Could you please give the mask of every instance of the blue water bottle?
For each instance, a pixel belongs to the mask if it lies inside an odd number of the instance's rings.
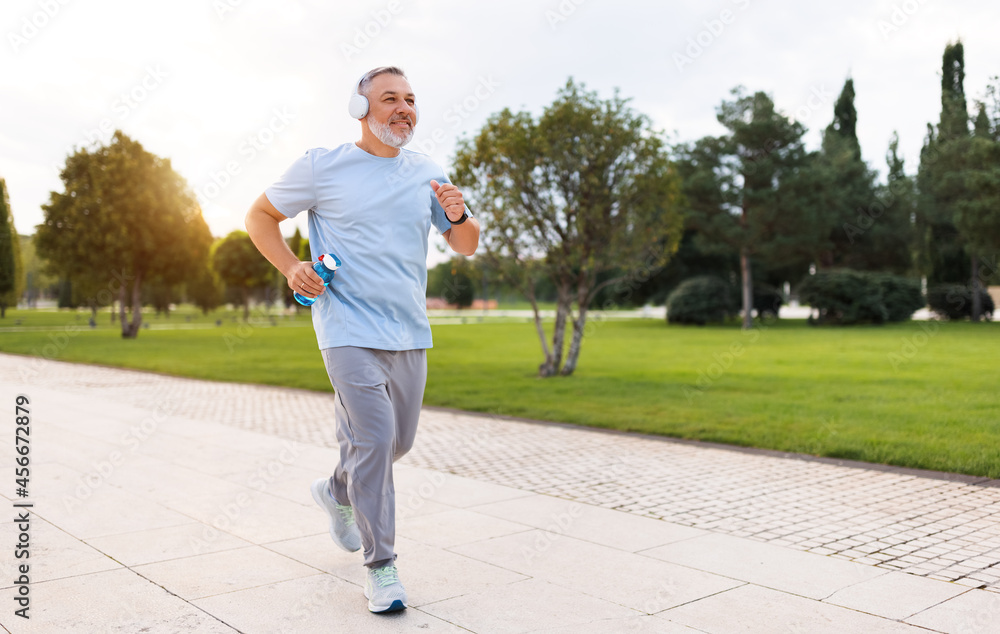
[[[338,257],[331,253],[320,255],[318,261],[313,264],[312,269],[324,280],[324,286],[328,286],[333,279],[336,271],[342,264]],[[294,299],[300,304],[307,307],[312,305],[318,297],[314,298],[305,297],[296,291],[293,294]]]

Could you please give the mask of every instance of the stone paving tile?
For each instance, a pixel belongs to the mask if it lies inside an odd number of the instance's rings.
[[[1000,488],[966,481],[930,478],[909,472],[854,468],[829,463],[771,456],[637,436],[504,419],[500,415],[470,415],[425,409],[415,447],[400,463],[530,492],[552,496],[699,529],[780,544],[787,547],[988,590],[1000,595]],[[8,357],[20,361],[0,366],[0,380],[82,395],[92,405],[87,413],[98,416],[102,397],[135,406],[139,412],[154,408],[175,419],[207,420],[312,445],[335,447],[331,394],[251,385],[216,383],[90,366],[84,374],[74,364]]]

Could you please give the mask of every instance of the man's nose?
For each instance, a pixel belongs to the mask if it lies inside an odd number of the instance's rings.
[[[415,115],[416,111],[414,106],[406,102],[401,102],[400,106],[397,109],[397,113],[406,115],[412,119]]]

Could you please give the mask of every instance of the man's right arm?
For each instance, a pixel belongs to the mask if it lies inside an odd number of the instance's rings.
[[[278,224],[288,218],[275,208],[265,194],[261,194],[251,206],[245,218],[245,224],[251,240],[265,258],[286,277],[289,287],[305,296],[315,297],[324,291],[323,281],[316,272],[312,270],[312,262],[302,262],[291,250],[282,236]]]

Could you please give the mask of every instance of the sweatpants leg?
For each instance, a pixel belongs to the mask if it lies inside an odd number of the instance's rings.
[[[331,479],[331,491],[340,504],[348,503],[353,507],[362,542],[365,566],[378,567],[394,561],[395,509],[392,463],[409,451],[413,444],[426,380],[426,355],[424,350],[388,351],[349,347],[323,349],[323,359],[336,394],[335,417],[341,460]]]

